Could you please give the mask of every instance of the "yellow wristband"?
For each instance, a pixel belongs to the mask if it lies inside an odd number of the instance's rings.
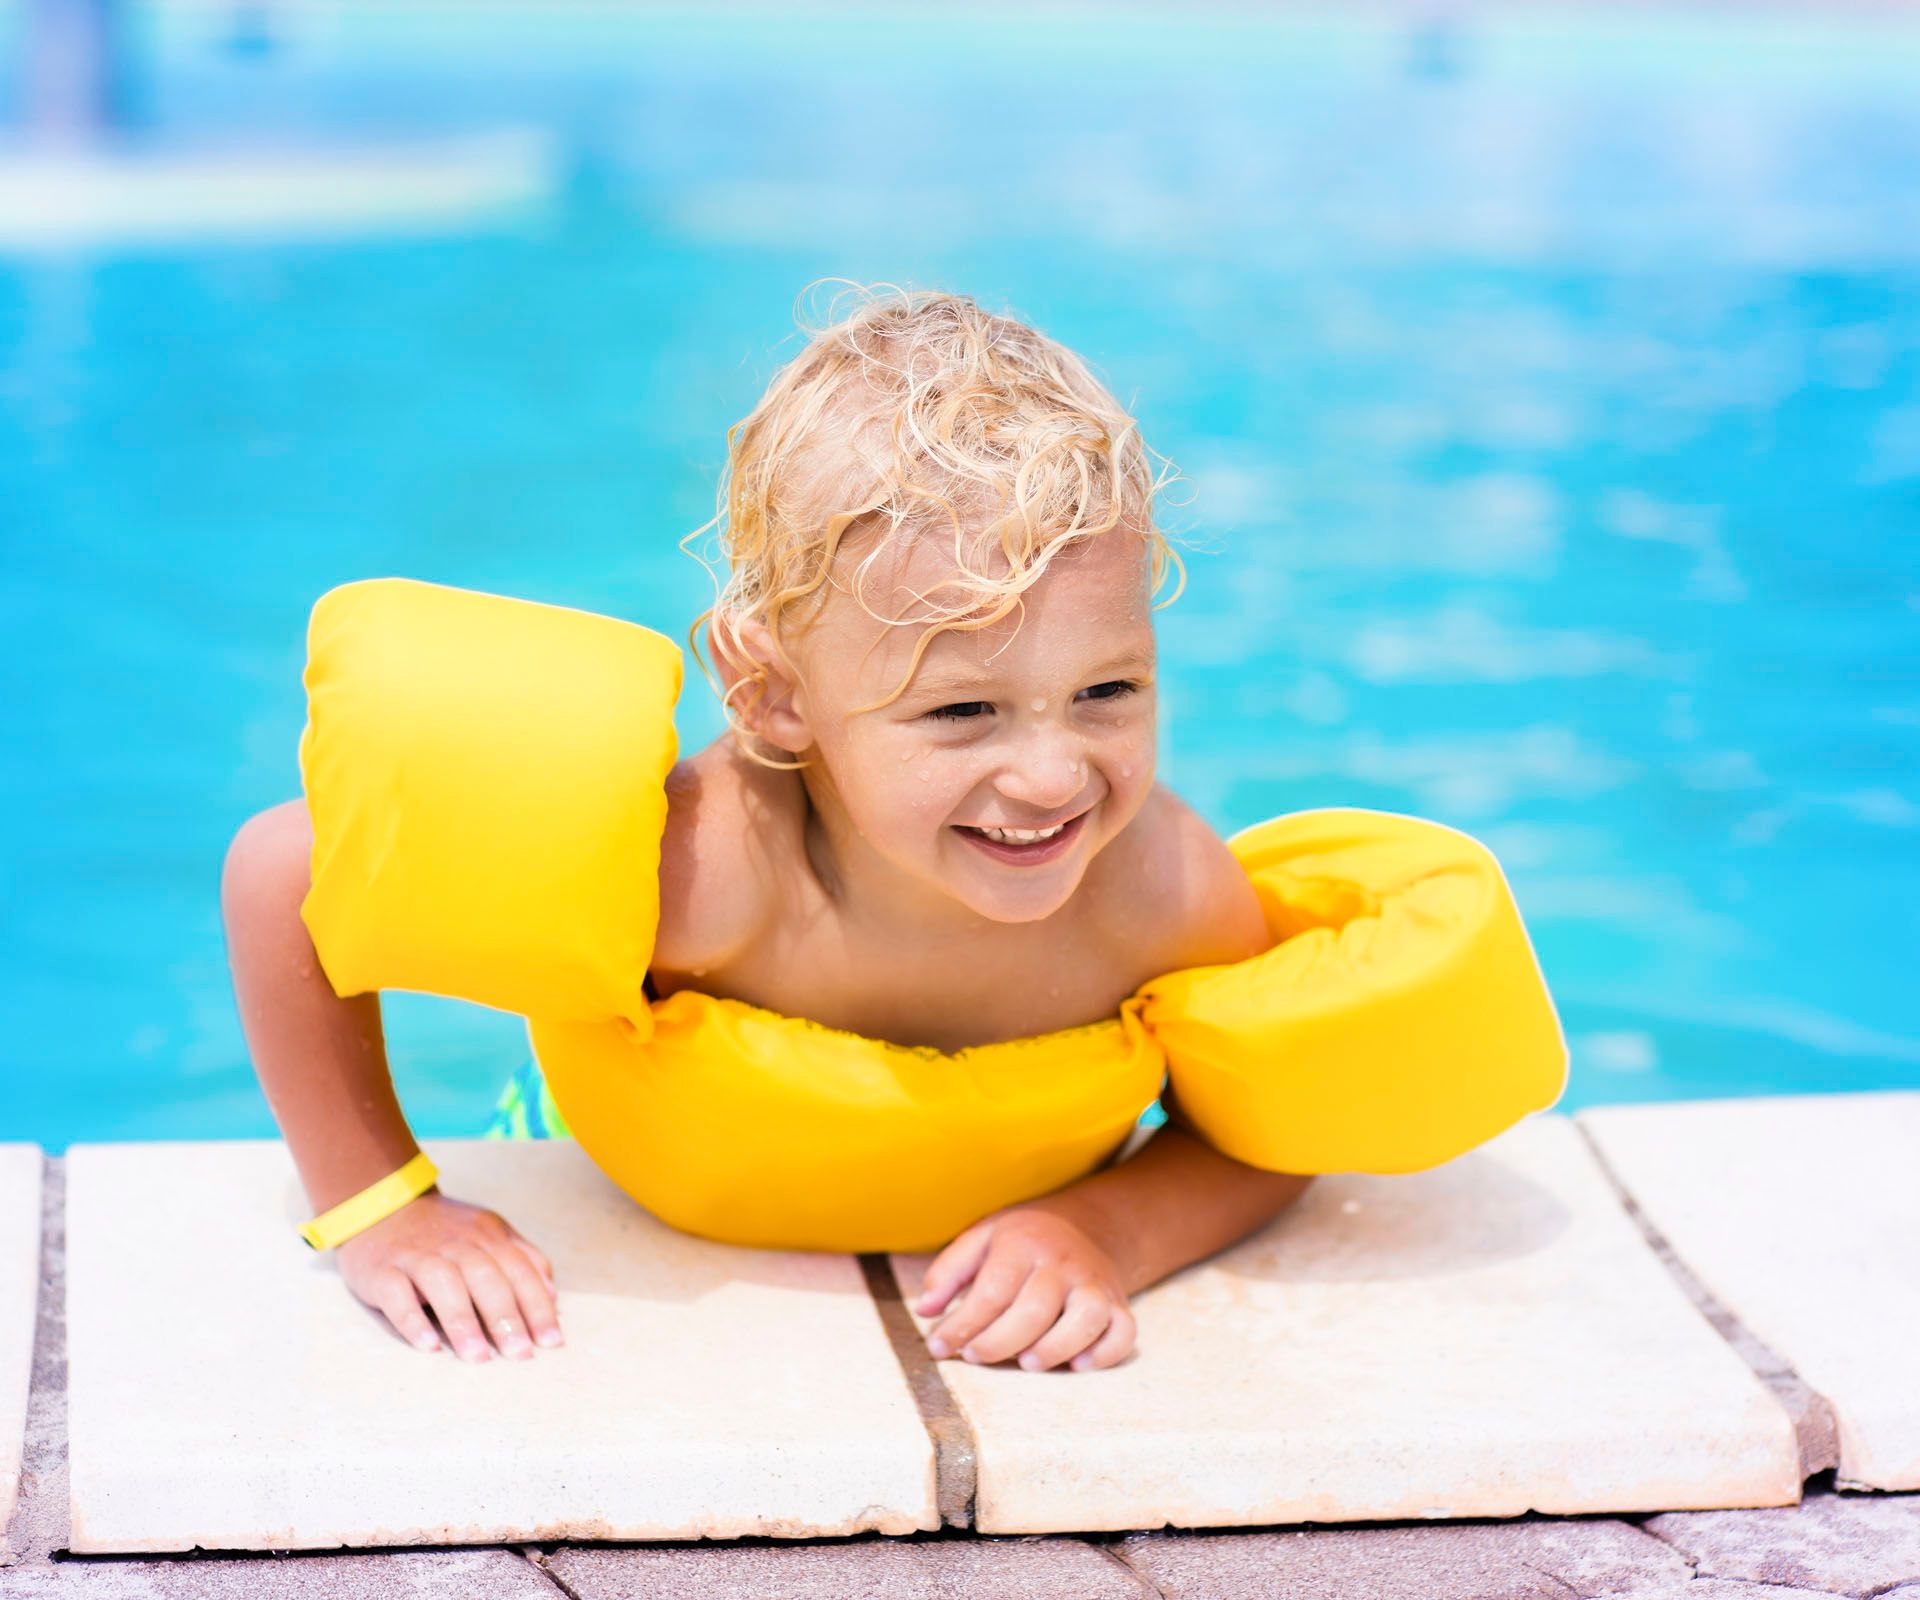
[[[315,1250],[329,1250],[390,1215],[437,1183],[438,1171],[424,1152],[418,1153],[399,1169],[317,1216],[299,1228],[300,1236]]]

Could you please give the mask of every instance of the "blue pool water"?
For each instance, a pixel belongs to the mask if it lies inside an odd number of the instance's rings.
[[[134,9],[119,78],[121,140],[137,152],[358,150],[480,136],[538,152],[540,193],[469,219],[0,250],[0,695],[7,732],[0,786],[0,1137],[41,1140],[271,1135],[231,1003],[216,900],[221,851],[245,815],[296,792],[303,624],[314,596],[343,579],[396,572],[613,612],[678,632],[707,590],[675,541],[707,516],[726,431],[788,354],[794,294],[820,274],[953,287],[1024,314],[1092,359],[1187,477],[1162,519],[1188,542],[1191,586],[1164,614],[1164,776],[1226,831],[1289,808],[1338,803],[1426,812],[1487,838],[1506,861],[1575,1049],[1568,1103],[1920,1084],[1914,998],[1920,815],[1920,31],[1883,16],[1503,14],[1441,32],[1391,20],[980,9],[965,22],[906,7],[811,14],[302,8],[271,27],[206,7]],[[403,1099],[421,1135],[477,1133],[524,1042],[514,1019],[426,997],[394,996],[388,1032]],[[23,11],[0,5],[0,118],[22,119]],[[708,739],[720,722],[696,682],[682,737]]]

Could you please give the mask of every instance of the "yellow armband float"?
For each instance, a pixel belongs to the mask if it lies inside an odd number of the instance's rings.
[[[1557,1018],[1509,886],[1490,850],[1465,834],[1426,820],[1365,810],[1327,809],[1284,816],[1248,829],[1229,842],[1259,895],[1275,945],[1247,962],[1170,974],[1143,987],[1142,1018],[1168,1057],[1171,1082],[1183,1113],[1216,1148],[1245,1163],[1273,1171],[1405,1173],[1443,1163],[1559,1098],[1568,1056]]]
[[[1169,1076],[1183,1117],[1227,1155],[1270,1170],[1402,1172],[1448,1160],[1558,1097],[1565,1046],[1513,900],[1491,854],[1467,836],[1422,820],[1350,809],[1282,816],[1230,841],[1256,888],[1277,944],[1251,961],[1166,975],[1146,985],[1107,1022],[956,1052],[906,1048],[685,989],[651,1006],[642,989],[658,918],[658,869],[681,668],[677,647],[651,630],[590,613],[393,578],[330,590],[312,614],[301,764],[316,836],[304,918],[336,993],[403,987],[462,997],[522,1014],[556,1104],[583,1149],[636,1200],[673,1225],[731,1243],[844,1251],[933,1250],[985,1213],[1073,1182],[1113,1152]]]

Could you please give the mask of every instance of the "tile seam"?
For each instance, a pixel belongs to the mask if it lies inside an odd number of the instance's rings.
[[[1653,1221],[1625,1184],[1584,1122],[1577,1116],[1571,1119],[1609,1185],[1659,1262],[1709,1324],[1748,1367],[1786,1413],[1793,1428],[1802,1482],[1839,1465],[1839,1436],[1836,1416],[1830,1401],[1810,1385],[1788,1361],[1751,1331],[1710,1289]]]
[[[534,1548],[516,1545],[512,1547],[527,1563],[538,1571],[569,1600],[584,1600],[581,1595],[547,1564],[546,1554]]]
[[[20,1474],[11,1522],[0,1537],[11,1558],[0,1572],[48,1564],[70,1543],[70,1525],[66,1373],[65,1156],[43,1152],[40,1199],[40,1241],[35,1322],[26,1413],[24,1417]]]
[[[1150,1600],[1167,1600],[1165,1593],[1153,1579],[1129,1559],[1124,1550],[1115,1543],[1092,1540],[1087,1540],[1091,1547],[1122,1568]]]
[[[944,1381],[906,1305],[889,1257],[883,1254],[861,1254],[858,1259],[871,1300],[934,1450],[936,1511],[944,1525],[965,1529],[973,1528],[977,1485],[977,1444],[970,1424]]]
[[[53,1209],[49,1202],[56,1159],[34,1145],[40,1156],[33,1291],[35,1297],[32,1330],[28,1340],[26,1387],[21,1413],[20,1448],[9,1516],[0,1527],[0,1574],[31,1562],[33,1553],[25,1542],[16,1538],[16,1530],[26,1530],[30,1522],[29,1487],[35,1476],[29,1448],[34,1432],[36,1389],[34,1377],[42,1350],[51,1336],[48,1283],[50,1275],[48,1224]]]

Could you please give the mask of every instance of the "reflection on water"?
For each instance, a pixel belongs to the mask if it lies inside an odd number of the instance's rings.
[[[238,49],[218,7],[138,11],[141,136],[152,150],[547,132],[560,192],[543,212],[433,239],[146,246],[0,258],[0,608],[12,742],[0,793],[0,983],[17,1063],[6,1132],[42,1139],[270,1133],[227,996],[214,889],[222,847],[243,815],[294,791],[305,609],[329,583],[393,571],[622,613],[676,631],[707,593],[673,541],[706,518],[726,430],[788,353],[793,293],[822,273],[958,286],[1024,313],[1089,356],[1187,475],[1165,516],[1190,542],[1191,589],[1163,614],[1166,776],[1225,830],[1295,807],[1336,803],[1424,811],[1488,837],[1507,863],[1576,1051],[1571,1101],[1912,1083],[1920,1067],[1908,985],[1920,891],[1920,107],[1920,28],[1891,17],[1490,17],[1428,39],[1385,20],[1119,16],[1101,32],[1040,12],[1015,53],[965,29],[936,63],[910,45],[919,22],[875,11],[736,29],[680,11],[287,10],[273,51]],[[403,1094],[424,1134],[475,1131],[523,1040],[511,1019],[403,996],[389,1007]],[[682,718],[688,743],[719,727],[697,683]],[[1105,78],[1064,70],[1094,49]]]

